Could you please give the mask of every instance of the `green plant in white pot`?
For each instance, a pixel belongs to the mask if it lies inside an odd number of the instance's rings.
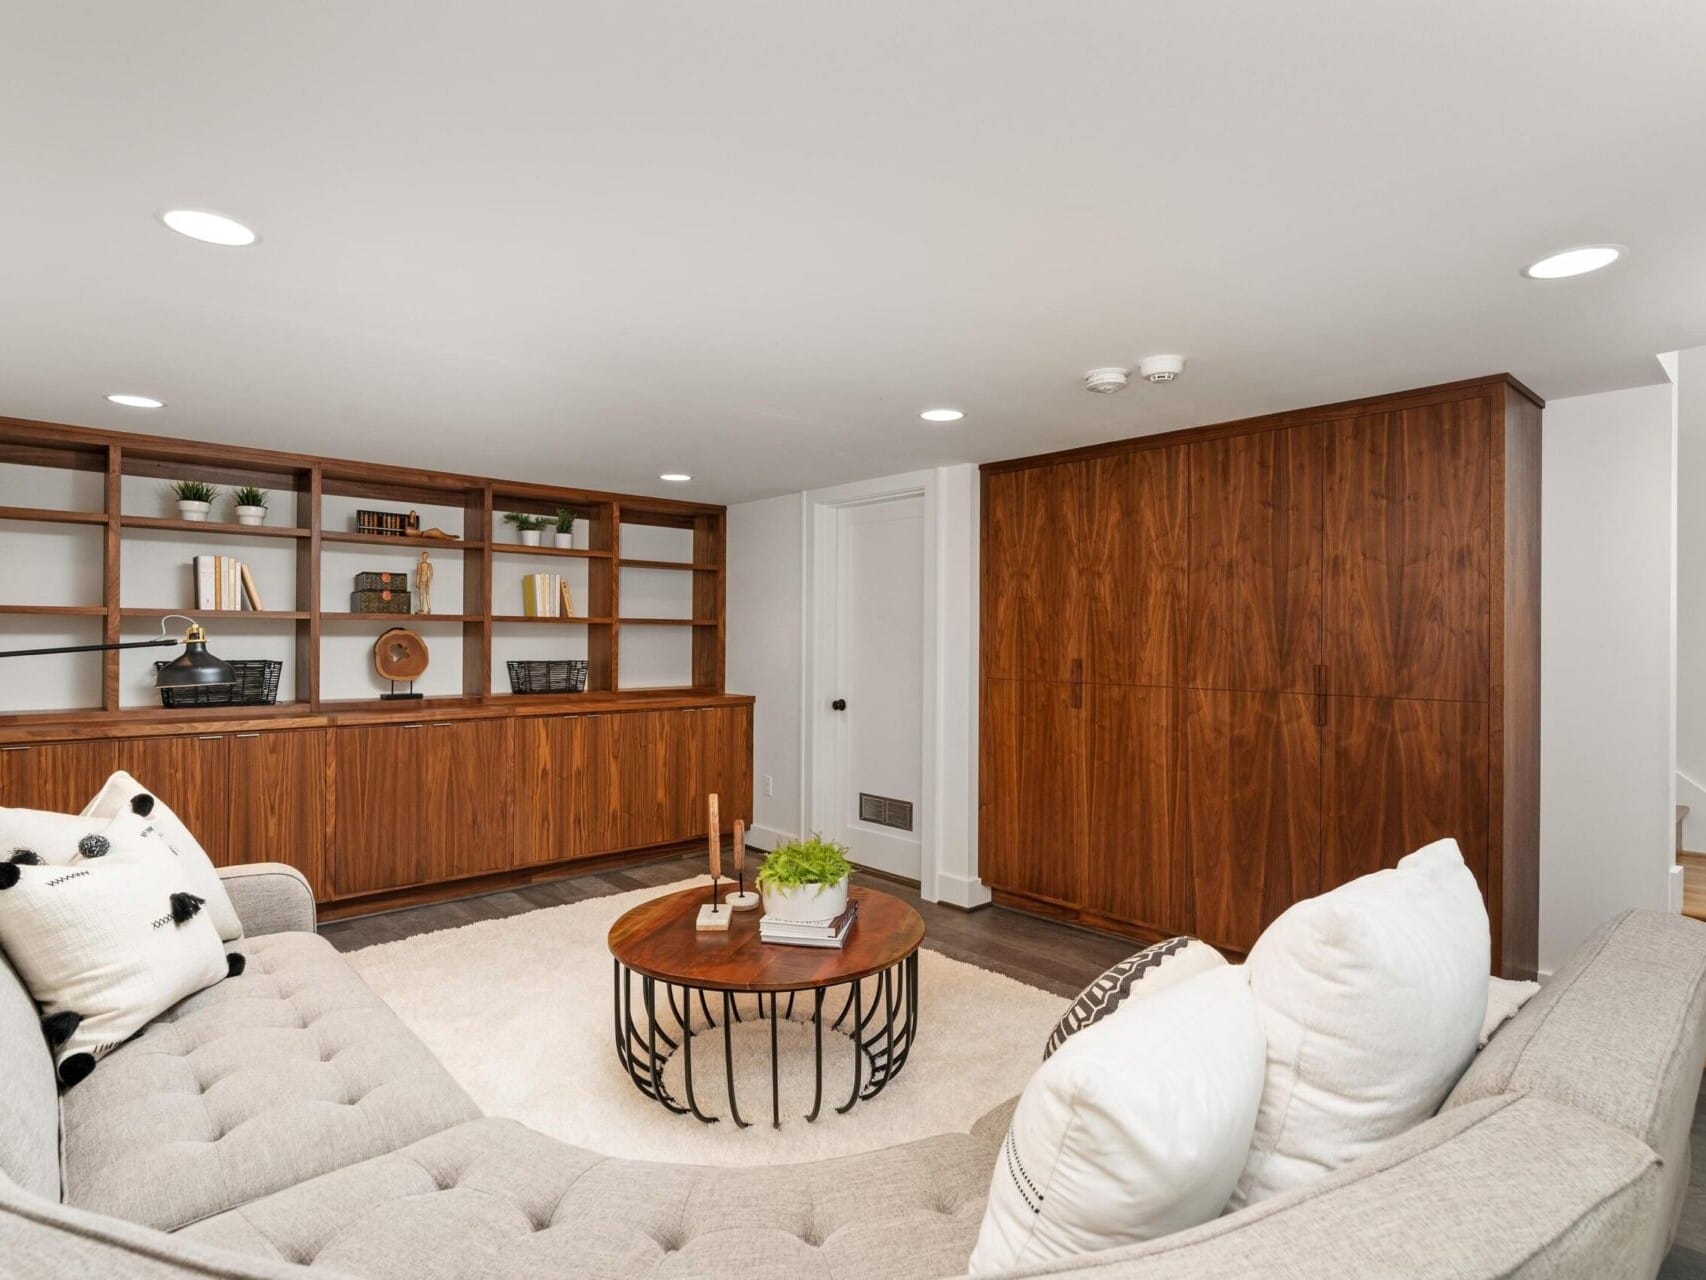
[[[852,870],[845,847],[814,834],[809,839],[790,841],[779,845],[766,856],[756,876],[766,917],[795,922],[818,922],[836,919],[847,906],[847,882]]]

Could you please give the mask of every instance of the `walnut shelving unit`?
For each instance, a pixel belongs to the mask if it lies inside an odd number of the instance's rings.
[[[724,687],[724,508],[714,505],[502,480],[13,419],[0,418],[0,463],[100,473],[104,500],[97,511],[0,506],[0,520],[102,529],[102,599],[85,604],[0,604],[0,616],[99,617],[103,641],[119,641],[125,622],[183,612],[214,623],[233,620],[286,624],[292,629],[296,697],[274,706],[229,709],[247,719],[327,714],[352,709],[407,718],[437,707],[492,705],[516,697],[492,684],[493,625],[519,623],[585,632],[589,675],[585,698],[590,703],[664,693],[698,697],[721,695]],[[147,550],[132,545],[131,536],[150,532],[191,535],[233,555],[251,540],[295,542],[295,580],[286,609],[207,611],[176,602],[144,607],[122,601],[126,560]],[[462,667],[459,693],[402,703],[323,696],[321,670],[325,627],[360,625],[423,625],[459,629]],[[326,609],[321,580],[326,548],[414,548],[462,558],[462,599],[436,601],[443,611],[427,615],[366,614]],[[271,525],[249,526],[138,514],[124,510],[124,478],[201,479],[225,488],[252,483],[272,492]],[[494,560],[501,555],[584,562],[588,568],[583,617],[543,620],[499,611],[494,601]],[[686,627],[691,633],[690,683],[665,689],[621,689],[621,646],[624,627]],[[354,499],[379,508],[453,508],[462,512],[461,541],[363,534],[326,526],[328,498]],[[623,569],[675,571],[692,578],[692,617],[624,617],[620,601]],[[587,548],[530,547],[498,540],[492,535],[494,514],[512,511],[549,516],[560,506],[578,509],[590,534]],[[117,652],[100,654],[101,687],[86,707],[0,714],[0,723],[21,727],[33,720],[164,718],[160,707],[125,706]],[[660,526],[691,533],[691,559],[622,558],[623,526]],[[200,707],[183,718],[207,719],[210,709]]]

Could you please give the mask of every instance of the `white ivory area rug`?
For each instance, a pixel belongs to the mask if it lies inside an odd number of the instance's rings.
[[[1041,1059],[1044,1045],[1068,1000],[928,950],[928,936],[919,961],[919,1034],[904,1068],[879,1095],[838,1115],[852,1088],[852,1043],[826,1026],[844,999],[834,992],[825,1000],[824,1103],[815,1123],[805,1122],[814,1095],[809,996],[796,1002],[794,1021],[779,1024],[781,1129],[771,1128],[769,1024],[749,1022],[734,1027],[737,1102],[748,1129],[673,1114],[640,1094],[618,1061],[614,1044],[613,972],[605,935],[618,916],[643,901],[696,883],[685,882],[614,895],[411,937],[350,952],[346,959],[432,1050],[487,1115],[514,1118],[566,1142],[617,1157],[728,1165],[759,1165],[853,1154],[947,1132],[964,1132],[988,1109],[1020,1092]],[[726,1116],[722,1033],[695,1034],[694,1092],[703,1111]],[[672,1059],[666,1082],[675,1098],[682,1098],[680,1054]],[[641,995],[634,979],[636,1021]]]

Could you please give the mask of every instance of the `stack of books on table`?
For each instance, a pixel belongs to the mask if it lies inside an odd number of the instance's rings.
[[[820,922],[799,922],[782,920],[766,915],[759,920],[761,942],[838,949],[842,947],[856,917],[859,903],[855,900],[838,916],[831,920]]]

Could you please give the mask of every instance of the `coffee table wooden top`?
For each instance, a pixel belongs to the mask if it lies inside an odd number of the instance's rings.
[[[694,926],[700,905],[711,902],[711,887],[701,886],[648,901],[628,911],[613,924],[607,939],[613,958],[634,972],[662,981],[710,990],[742,992],[794,991],[834,985],[869,976],[895,965],[918,949],[925,934],[924,921],[911,906],[886,892],[850,885],[849,897],[860,905],[857,917],[841,949],[806,947],[760,942],[758,924],[763,907],[734,913],[728,932],[700,932]]]

